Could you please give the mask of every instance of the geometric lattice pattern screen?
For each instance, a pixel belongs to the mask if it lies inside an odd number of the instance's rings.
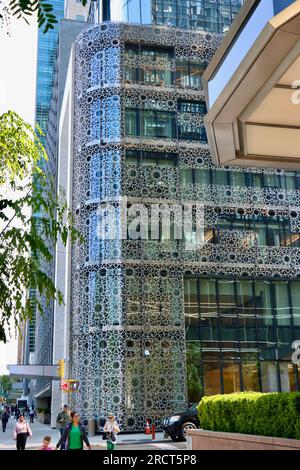
[[[300,229],[299,212],[299,193],[293,185],[297,177],[273,170],[220,168],[212,164],[203,122],[206,110],[201,75],[222,39],[221,35],[165,28],[107,22],[83,31],[76,40],[75,64],[73,206],[76,223],[86,238],[86,245],[74,246],[72,256],[72,375],[80,381],[82,393],[74,396],[74,405],[87,419],[112,411],[117,415],[123,430],[144,430],[146,417],[155,420],[159,427],[162,418],[186,405],[184,298],[184,275],[234,276],[292,278],[300,274],[299,251],[294,242],[281,244],[267,242],[260,237],[257,223],[285,225],[297,240]],[[186,250],[184,240],[123,240],[101,241],[97,235],[99,203],[106,201],[117,206],[121,196],[126,196],[129,202],[202,203],[205,210],[205,245],[199,250]]]

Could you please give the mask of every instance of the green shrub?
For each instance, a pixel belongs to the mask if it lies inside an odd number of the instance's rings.
[[[276,437],[295,438],[300,439],[300,392],[282,393],[271,393],[241,392],[224,395],[217,395],[203,398],[197,408],[202,429],[237,433],[252,434]]]

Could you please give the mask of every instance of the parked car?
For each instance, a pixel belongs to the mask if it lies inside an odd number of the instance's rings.
[[[170,437],[175,441],[186,441],[186,431],[189,429],[196,429],[200,427],[200,425],[197,408],[195,407],[199,404],[193,404],[186,410],[182,412],[175,413],[171,416],[163,421],[163,429],[165,436]]]

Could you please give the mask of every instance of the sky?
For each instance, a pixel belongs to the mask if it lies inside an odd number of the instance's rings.
[[[33,19],[28,27],[24,20],[12,20],[8,29],[10,35],[7,34],[7,29],[0,28],[0,115],[10,109],[16,111],[23,119],[32,124],[34,124],[35,97],[36,61],[37,29],[36,21]],[[14,364],[17,360],[17,342],[15,338],[10,338],[6,345],[0,342],[0,375],[7,373],[6,364]]]

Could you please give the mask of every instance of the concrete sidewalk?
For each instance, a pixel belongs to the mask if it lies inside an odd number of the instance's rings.
[[[145,450],[158,449],[173,450],[186,449],[186,443],[175,443],[170,440],[164,438],[163,433],[157,433],[155,441],[152,441],[152,436],[141,433],[137,433],[135,434],[122,434],[118,436],[118,448],[123,450],[132,449],[138,449]],[[43,437],[47,435],[51,436],[51,447],[55,447],[60,437],[59,431],[50,427],[49,425],[44,425],[35,420],[34,424],[29,424],[33,434],[32,438],[28,438],[26,449],[36,449],[41,448]],[[13,438],[13,431],[16,421],[14,418],[10,418],[5,434],[0,428],[0,450],[16,450],[16,444]],[[106,441],[102,441],[102,435],[97,435],[89,438],[92,447],[96,450],[106,449]]]

